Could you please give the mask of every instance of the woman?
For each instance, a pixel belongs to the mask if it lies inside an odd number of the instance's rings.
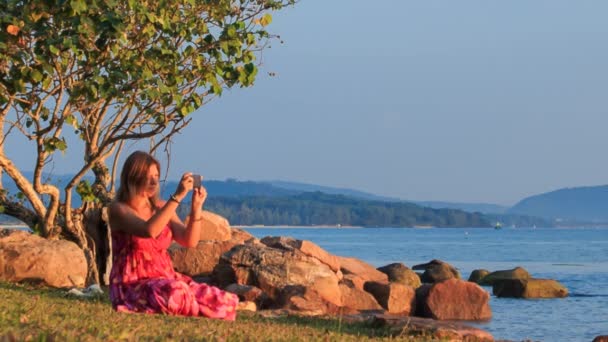
[[[183,246],[191,247],[196,246],[199,240],[201,225],[201,208],[207,196],[206,191],[203,187],[193,189],[193,177],[190,172],[183,175],[175,192],[168,201],[161,201],[158,196],[159,192],[160,163],[147,153],[138,151],[130,155],[125,162],[121,174],[120,185],[116,198],[109,208],[109,218],[112,236],[113,264],[110,276],[110,298],[115,309],[122,312],[160,313],[193,316],[202,316],[230,320],[235,319],[238,300],[237,296],[214,287],[197,283],[187,276],[175,272],[167,250],[173,239]],[[175,214],[179,203],[193,190],[190,216],[186,226]]]

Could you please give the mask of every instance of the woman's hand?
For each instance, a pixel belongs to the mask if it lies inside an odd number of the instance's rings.
[[[179,183],[175,193],[174,196],[181,202],[186,196],[189,191],[193,189],[193,179],[191,171],[190,172],[184,173]]]
[[[207,192],[205,188],[202,186],[199,188],[195,188],[193,189],[192,198],[192,203],[191,212],[194,213],[198,213],[202,208],[207,196]]]

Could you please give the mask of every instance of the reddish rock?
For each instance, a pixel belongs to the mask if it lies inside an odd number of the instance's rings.
[[[285,309],[294,311],[301,315],[307,315],[314,316],[330,314],[331,315],[353,314],[357,312],[357,310],[339,306],[327,301],[316,292],[313,289],[301,286],[292,285],[290,286],[286,286],[281,289],[277,302]]]
[[[206,210],[202,210],[201,214],[202,216],[202,225],[201,229],[200,240],[226,241],[231,239],[231,228],[229,224],[228,220],[221,216]],[[186,225],[190,217],[188,216],[185,221]]]
[[[343,306],[349,308],[357,310],[382,310],[382,308],[371,294],[362,290],[355,288],[344,283],[340,283],[339,285],[342,297]]]
[[[550,279],[532,279],[509,279],[495,280],[493,287],[493,294],[499,297],[530,298],[561,298],[569,296],[567,288],[557,281]]]
[[[453,341],[482,342],[490,342],[495,340],[489,332],[457,322],[447,322],[424,318],[416,317],[407,317],[391,315],[375,314],[373,323],[380,326],[387,326],[396,336],[400,336],[405,331],[414,334],[418,334],[425,337],[429,340]],[[345,317],[345,321],[350,321],[350,317]],[[427,337],[429,334],[432,338]]]
[[[351,287],[355,288],[359,290],[364,291],[364,288],[365,280],[358,276],[353,274],[347,274],[343,276],[343,280],[342,278],[341,281]]]
[[[371,294],[372,294],[378,303],[391,314],[398,314],[407,316],[415,312],[416,302],[416,295],[415,290],[411,287],[397,283],[388,283],[390,284],[375,282],[366,282],[364,289]]]
[[[388,283],[388,276],[381,272],[371,265],[360,260],[355,258],[343,257],[337,256],[339,261],[341,270],[344,274],[345,277],[348,274],[353,274],[359,276],[364,282],[371,281],[381,282]]]
[[[593,340],[592,342],[608,342],[608,335],[599,335],[601,336],[596,336]]]
[[[0,229],[0,280],[12,282],[28,281],[40,282],[53,287],[84,287],[87,274],[87,263],[83,252],[75,243],[65,240],[48,240],[23,231],[8,229]]]
[[[451,279],[446,281],[428,286],[423,286],[417,290],[417,303],[418,309],[417,314],[426,317],[442,320],[483,320],[491,318],[492,314],[489,304],[489,294],[477,284],[457,279]]]
[[[232,227],[230,228],[231,232],[231,239],[239,244],[243,244],[244,243],[252,240],[256,240],[256,238],[251,234],[244,230],[237,228]]]
[[[231,240],[229,241],[200,241],[196,247],[190,248],[185,248],[176,243],[172,244],[168,251],[173,263],[175,270],[181,273],[191,276],[210,275],[219,261],[222,254],[228,251],[238,243]]]

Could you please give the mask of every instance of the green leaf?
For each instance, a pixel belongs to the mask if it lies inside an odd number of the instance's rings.
[[[38,70],[33,70],[31,74],[31,77],[34,82],[38,83],[42,80],[43,76]]]
[[[83,202],[98,202],[98,198],[94,195],[93,189],[89,182],[86,180],[82,180],[84,181],[80,181],[76,188],[76,192],[81,198]]]
[[[49,48],[49,50],[52,54],[57,55],[60,53],[60,50],[56,47],[54,45],[50,45]]]
[[[272,17],[270,13],[266,13],[260,20],[260,24],[265,27],[265,26],[269,25],[272,21]]]
[[[83,0],[71,0],[70,3],[72,10],[77,14],[79,14],[86,11],[87,9],[87,5],[85,1]]]

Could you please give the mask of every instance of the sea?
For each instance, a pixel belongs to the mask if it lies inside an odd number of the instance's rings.
[[[550,299],[526,299],[498,298],[492,295],[492,287],[484,287],[491,295],[490,304],[493,316],[488,322],[465,322],[490,332],[497,339],[517,341],[592,341],[597,335],[608,335],[608,229],[594,228],[563,229],[559,228],[508,228],[498,229],[464,228],[288,228],[244,228],[259,239],[266,236],[285,236],[312,241],[333,254],[358,258],[377,267],[400,261],[409,267],[436,259],[445,261],[457,268],[466,281],[474,269],[486,269],[492,271],[510,269],[521,265],[535,278],[548,278],[557,280],[569,289],[568,298]]]

